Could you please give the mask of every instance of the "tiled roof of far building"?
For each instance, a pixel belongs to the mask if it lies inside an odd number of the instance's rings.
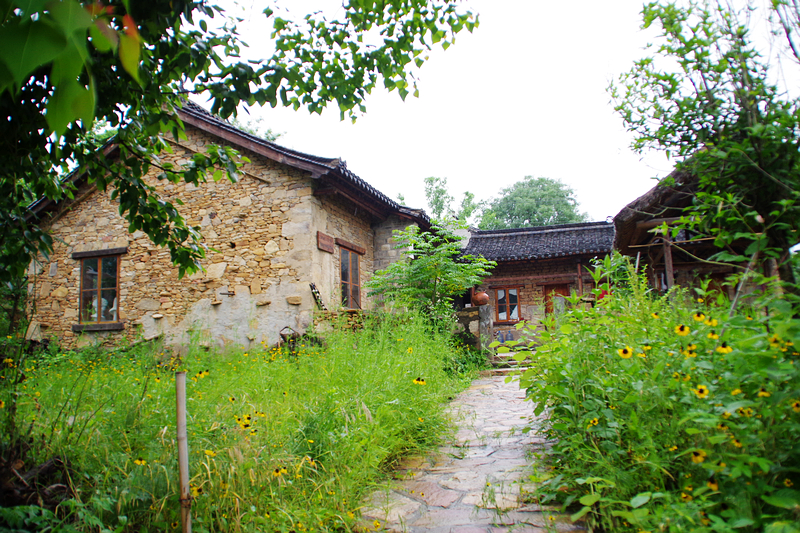
[[[611,252],[614,239],[614,224],[607,222],[589,222],[513,229],[473,231],[464,253],[474,255],[481,255],[490,260],[499,261],[511,261],[532,260],[563,257],[572,255],[605,254]]]

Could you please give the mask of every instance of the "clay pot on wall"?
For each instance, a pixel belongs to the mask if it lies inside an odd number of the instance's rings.
[[[485,291],[481,290],[474,293],[472,297],[471,301],[474,306],[479,306],[488,304],[489,300],[489,295]]]

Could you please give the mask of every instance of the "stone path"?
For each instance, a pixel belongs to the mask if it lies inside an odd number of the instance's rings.
[[[374,530],[377,520],[379,529],[392,532],[425,533],[498,533],[504,532],[535,533],[547,531],[569,531],[579,529],[554,509],[524,502],[526,492],[534,490],[530,478],[530,454],[545,452],[545,440],[534,431],[524,434],[522,430],[532,418],[532,403],[524,401],[524,393],[516,382],[506,384],[503,376],[475,380],[469,389],[457,397],[450,406],[450,412],[459,428],[453,443],[426,457],[413,457],[403,463],[396,476],[398,480],[390,490],[375,492],[368,508],[363,511],[364,527]]]

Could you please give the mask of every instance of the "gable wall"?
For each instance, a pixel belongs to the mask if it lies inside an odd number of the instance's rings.
[[[315,249],[316,225],[328,218],[332,223],[346,216],[334,208],[330,217],[321,202],[312,196],[312,180],[308,174],[245,151],[251,162],[244,165],[244,175],[237,184],[224,179],[196,187],[186,184],[157,183],[153,169],[147,177],[167,199],[179,196],[186,205],[178,207],[189,224],[202,226],[203,243],[218,251],[209,251],[203,263],[206,271],[178,280],[177,269],[171,265],[168,250],[155,247],[141,231],[129,235],[126,222],[118,214],[118,206],[107,193],[93,192],[87,185],[77,192],[75,201],[59,210],[50,227],[56,243],[54,254],[36,271],[31,288],[36,297],[34,322],[43,337],[58,336],[67,347],[80,343],[71,326],[78,323],[80,261],[70,257],[75,252],[128,246],[128,253],[121,258],[120,281],[120,319],[126,323],[124,333],[85,333],[83,343],[126,336],[131,339],[165,334],[169,342],[186,343],[190,337],[202,342],[224,344],[275,343],[284,325],[301,331],[309,324],[314,303],[308,285],[317,272],[338,272],[337,265],[325,265]],[[189,139],[180,141],[173,154],[165,154],[163,159],[181,164],[215,138],[188,126]],[[367,221],[358,223],[341,224],[343,235],[371,250],[372,235]],[[231,297],[220,293],[236,293]]]

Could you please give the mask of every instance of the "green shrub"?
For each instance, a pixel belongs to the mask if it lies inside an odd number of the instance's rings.
[[[290,352],[258,346],[249,350],[205,351],[193,348],[184,359],[175,358],[166,349],[153,351],[141,347],[111,351],[100,350],[61,354],[38,365],[29,364],[16,391],[0,388],[0,398],[16,407],[17,427],[26,428],[39,445],[30,452],[27,468],[58,454],[68,459],[74,498],[56,508],[55,517],[74,516],[80,520],[65,523],[82,531],[164,531],[177,527],[179,516],[176,449],[174,369],[187,370],[187,404],[194,531],[260,531],[349,530],[356,522],[363,497],[402,455],[436,445],[450,425],[442,413],[446,400],[467,385],[467,377],[444,371],[443,356],[451,350],[446,339],[417,318],[369,318],[360,332],[336,330],[325,339],[325,349],[300,343]],[[26,511],[2,510],[0,524],[10,516],[29,516]]]
[[[537,349],[532,368],[521,376],[521,383],[536,406],[537,415],[547,409],[546,432],[553,442],[550,465],[537,496],[542,503],[558,501],[597,531],[799,531],[800,504],[800,381],[799,356],[795,343],[800,342],[800,324],[784,301],[776,298],[759,302],[759,307],[730,310],[730,305],[723,296],[699,291],[700,299],[678,289],[665,298],[652,295],[641,278],[629,276],[628,287],[600,300],[594,308],[586,308],[573,298],[573,306],[541,336],[544,344]],[[594,272],[597,281],[604,279],[603,267]],[[612,288],[607,284],[598,286],[596,293]]]

